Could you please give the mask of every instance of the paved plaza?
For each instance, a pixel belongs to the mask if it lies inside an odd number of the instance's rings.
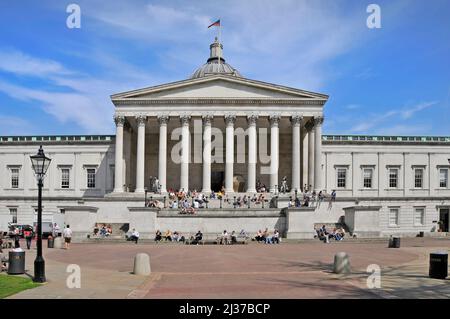
[[[450,239],[403,238],[399,249],[387,249],[387,241],[347,241],[325,244],[318,241],[289,242],[278,245],[255,244],[227,246],[207,245],[191,246],[171,243],[151,244],[116,243],[112,244],[73,244],[70,250],[58,249],[45,249],[46,271],[48,283],[38,288],[22,292],[10,298],[236,298],[450,298],[450,280],[437,280],[428,278],[428,253],[438,250],[450,250]],[[333,256],[341,250],[349,254],[353,271],[349,276],[332,274]],[[152,273],[149,277],[132,275],[134,255],[143,252],[150,255]],[[366,282],[369,274],[365,271],[370,263],[381,266],[381,289],[368,289]],[[69,264],[78,264],[81,269],[81,288],[67,288],[66,281],[69,274],[66,270]],[[27,273],[32,275],[35,250],[27,251]]]

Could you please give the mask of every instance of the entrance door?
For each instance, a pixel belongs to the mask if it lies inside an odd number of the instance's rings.
[[[224,183],[224,173],[223,171],[213,172],[215,171],[211,172],[211,187],[212,191],[217,192],[219,192],[221,189]]]
[[[440,223],[440,228],[442,232],[449,232],[449,218],[450,212],[449,214],[450,209],[446,208],[444,209],[440,209],[440,217],[439,219]]]

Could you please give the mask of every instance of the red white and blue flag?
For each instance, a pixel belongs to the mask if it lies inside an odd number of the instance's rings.
[[[216,21],[207,27],[209,28],[213,26],[220,26],[220,19]]]

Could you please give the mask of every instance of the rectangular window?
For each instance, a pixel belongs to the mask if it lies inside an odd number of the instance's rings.
[[[70,188],[70,169],[66,168],[62,168],[61,171],[61,188],[66,189]]]
[[[396,168],[390,168],[389,171],[389,188],[397,188],[398,186],[398,169]]]
[[[448,186],[448,169],[440,169],[439,176],[439,187],[443,188],[447,188]]]
[[[96,179],[95,181],[96,170],[94,168],[90,168],[88,169],[87,170],[87,188],[95,188]]]
[[[390,208],[389,213],[389,226],[393,227],[397,227],[399,224],[399,209],[397,208]]]
[[[347,170],[343,168],[339,168],[341,169],[337,169],[337,187],[340,188],[346,188],[346,176]]]
[[[366,188],[372,188],[373,170],[374,169],[367,168],[363,170],[363,187]]]
[[[11,217],[12,215],[12,223],[17,223],[17,208],[10,208],[9,210],[10,212]]]
[[[15,189],[19,188],[19,169],[17,168],[11,168],[11,188],[15,188]]]
[[[423,208],[415,208],[414,213],[414,225],[417,226],[423,226],[425,223],[425,209]]]
[[[421,168],[416,168],[414,171],[414,187],[417,188],[423,188],[423,180],[424,170]]]

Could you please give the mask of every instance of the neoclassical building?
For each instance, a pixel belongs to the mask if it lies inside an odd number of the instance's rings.
[[[322,135],[323,109],[328,99],[326,95],[245,78],[223,59],[222,46],[217,40],[210,45],[210,55],[206,63],[197,69],[189,79],[112,95],[111,100],[115,107],[116,136],[28,136],[0,137],[0,173],[3,177],[0,186],[0,230],[7,228],[7,222],[32,223],[35,217],[36,188],[29,158],[41,144],[52,161],[45,183],[44,196],[44,220],[70,224],[81,239],[90,233],[95,223],[130,224],[149,236],[158,228],[192,232],[199,229],[212,234],[227,229],[255,231],[260,228],[278,228],[289,238],[311,238],[315,223],[342,223],[356,236],[387,236],[393,234],[415,235],[420,232],[439,236],[448,231],[450,200],[449,172],[450,168],[450,137],[348,136]],[[231,198],[255,193],[258,185],[265,184],[271,195],[279,195],[278,208],[257,206],[236,209],[228,204],[213,202],[194,216],[182,216],[176,211],[164,208],[157,210],[142,207],[146,195],[168,203],[167,190],[172,189],[196,190],[208,193],[224,188]],[[287,209],[289,197],[300,196],[305,187],[328,194],[336,190],[337,202],[315,203],[311,208]],[[277,194],[283,178],[287,179],[290,190],[288,194]],[[158,177],[160,189],[155,194],[151,178]]]

